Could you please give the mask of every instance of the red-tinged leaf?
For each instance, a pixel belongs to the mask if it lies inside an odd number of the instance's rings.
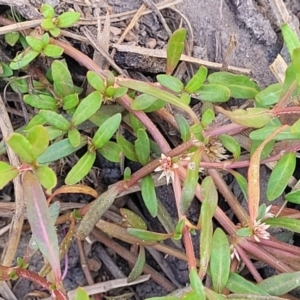
[[[144,246],[141,245],[140,247],[139,254],[134,266],[127,279],[128,284],[129,283],[137,279],[143,272],[145,266],[146,260],[145,254],[145,250]]]
[[[10,181],[14,179],[19,173],[18,169],[15,167],[5,162],[0,161],[0,189],[3,189],[6,184]]]
[[[49,212],[45,196],[41,186],[37,178],[34,174],[30,172],[26,172],[23,177],[23,187],[24,197],[26,204],[28,220],[30,224],[33,236],[41,251],[51,265],[55,278],[55,280],[57,283],[61,281],[61,271],[59,257],[59,249],[57,236],[55,228]]]
[[[157,242],[165,240],[171,238],[173,235],[173,233],[167,234],[153,232],[135,228],[128,228],[127,230],[129,234],[130,234],[144,241],[151,242]]]
[[[85,185],[84,185],[79,184],[71,186],[67,185],[62,186],[54,191],[51,195],[47,200],[48,203],[56,196],[60,194],[68,194],[75,193],[86,194],[96,198],[98,197],[98,195],[97,191],[90,187]]]
[[[279,197],[283,192],[287,186],[290,179],[293,174],[296,167],[296,154],[293,152],[290,153],[286,153],[277,163],[274,169],[273,169],[267,185],[266,195],[267,195],[267,200],[272,201]]]
[[[270,141],[278,134],[287,128],[289,126],[285,125],[280,127],[276,130],[265,140],[261,143],[252,156],[250,160],[250,165],[248,171],[248,205],[251,225],[255,224],[258,213],[260,197],[260,159],[262,151],[265,145]]]
[[[233,122],[243,126],[256,128],[260,128],[264,126],[269,123],[274,116],[268,109],[255,107],[253,108],[249,108],[245,110],[241,109],[239,109],[232,111],[226,110],[221,107],[217,106],[219,107],[216,107],[217,111],[218,111],[233,121]]]
[[[77,230],[76,235],[79,239],[83,239],[87,237],[93,229],[96,224],[100,219],[105,212],[107,211],[114,201],[117,196],[119,192],[119,188],[118,185],[113,185],[113,186],[109,188],[106,192],[102,193],[92,204],[89,210],[85,215],[82,220]]]
[[[167,61],[166,74],[170,75],[173,72],[177,65],[183,52],[184,48],[184,44],[186,36],[187,30],[183,28],[179,28],[173,33],[168,42],[167,49]]]

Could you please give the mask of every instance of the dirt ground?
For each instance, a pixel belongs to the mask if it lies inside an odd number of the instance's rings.
[[[229,65],[250,69],[252,77],[262,88],[277,81],[269,69],[270,65],[281,51],[284,55],[283,44],[278,25],[269,13],[267,0],[256,1],[248,0],[241,1],[237,0],[184,0],[177,7],[188,19],[193,29],[194,37],[193,56],[215,62],[223,63],[226,58]],[[139,29],[135,29],[134,34],[138,45],[142,43],[143,34],[142,29],[147,30],[146,39],[151,37],[157,40],[159,48],[166,44],[167,35],[157,17],[153,14],[141,17]],[[69,270],[64,283],[68,291],[86,283],[80,264],[78,251],[75,243],[71,248],[69,255]],[[143,1],[136,0],[106,0],[94,1],[90,0],[92,4],[101,7],[111,6],[113,14],[139,8]],[[179,288],[185,286],[188,281],[188,269],[186,263],[174,259],[169,257],[165,260],[173,272]],[[144,299],[153,296],[165,295],[167,292],[151,280],[134,288],[139,298]],[[28,3],[24,0],[25,6],[17,5],[16,9],[23,13],[26,17],[33,18],[38,15],[32,7],[38,8],[41,3],[37,0],[32,0]],[[158,189],[158,196],[171,213],[174,206],[173,197],[171,188]],[[24,295],[35,288],[32,284],[22,280],[13,289],[17,299],[23,299]],[[297,14],[300,10],[299,0],[286,2],[291,13]],[[104,265],[95,273],[95,280],[100,280],[108,276]],[[233,53],[228,56],[227,50],[231,36],[235,36],[236,46]],[[42,265],[39,257],[30,264],[30,270],[37,270]],[[128,271],[126,262],[120,258],[116,261],[126,275]],[[97,260],[101,261],[97,247],[94,243],[91,253]],[[29,236],[25,233],[22,237],[22,244],[25,248]],[[148,219],[152,227],[156,230],[155,220]],[[58,4],[59,0],[49,0],[43,2]],[[66,4],[71,7],[73,1],[60,0]],[[0,241],[0,249],[5,243],[5,238]],[[299,26],[298,19],[294,16],[295,24]],[[0,0],[0,4],[8,4],[4,0]],[[148,69],[144,69],[144,73],[149,73]],[[73,3],[86,2],[77,0]],[[155,268],[159,268],[156,264],[152,263]],[[20,249],[19,255],[25,249]],[[118,28],[119,24],[112,24]],[[102,9],[102,13],[106,10]]]

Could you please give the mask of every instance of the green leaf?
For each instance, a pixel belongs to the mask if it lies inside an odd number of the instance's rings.
[[[180,99],[180,100],[183,104],[188,105],[190,104],[191,100],[191,95],[184,92],[182,94],[181,92]]]
[[[0,67],[1,71],[0,74],[0,78],[5,77],[9,77],[13,75],[13,71],[11,69],[7,64],[0,62]]]
[[[47,4],[42,4],[41,9],[42,14],[44,18],[47,18],[52,19],[54,16],[54,9],[51,5]]]
[[[234,98],[245,99],[254,98],[257,93],[259,92],[259,88],[257,84],[248,77],[244,75],[238,75],[226,72],[216,72],[208,76],[208,82],[212,84],[218,84],[226,86],[230,91],[230,96]]]
[[[137,156],[135,152],[134,145],[132,144],[121,136],[122,135],[118,134],[116,136],[117,142],[120,146],[121,145],[123,152],[127,159],[131,160],[132,161],[138,162],[138,160]]]
[[[97,91],[95,91],[91,93],[80,102],[75,111],[72,118],[72,123],[75,127],[82,123],[88,119],[98,111],[101,105],[102,101],[102,95]]]
[[[159,242],[168,239],[173,235],[172,233],[168,234],[158,233],[150,231],[134,228],[127,228],[128,233],[144,241],[151,242]]]
[[[54,58],[60,58],[64,51],[64,49],[56,45],[50,44],[49,44],[45,46],[43,50],[43,54],[49,57]]]
[[[214,233],[213,237],[212,246],[211,258],[210,267],[213,286],[215,292],[222,293],[227,283],[229,277],[230,271],[230,265],[231,261],[230,254],[230,249],[228,239],[226,235],[221,228],[217,228]]]
[[[152,217],[156,217],[158,209],[158,205],[157,203],[155,187],[153,179],[152,179],[151,175],[146,175],[148,176],[143,177],[141,181],[141,192],[143,199],[144,202],[148,210]]]
[[[75,292],[74,299],[75,300],[88,300],[90,299],[88,294],[83,288],[79,287],[78,287]]]
[[[277,103],[280,97],[280,96],[282,89],[282,84],[278,83],[270,85],[268,87],[256,94],[255,99],[260,105],[266,107]]]
[[[66,64],[58,60],[54,60],[51,66],[52,75],[54,83],[53,86],[54,86],[54,90],[55,92],[58,97],[63,97],[72,94],[76,93],[75,89],[71,75]]]
[[[248,201],[248,184],[246,178],[239,173],[233,170],[229,170],[228,168],[228,172],[230,172],[235,178],[243,194],[246,201]]]
[[[160,89],[148,83],[134,80],[130,79],[126,79],[118,78],[116,79],[119,85],[144,93],[162,100],[181,108],[182,109],[192,116],[194,116],[194,113],[190,107],[182,102],[180,99],[171,93]]]
[[[282,34],[284,39],[284,42],[287,48],[291,58],[292,58],[293,51],[297,48],[299,48],[300,47],[300,43],[299,39],[297,35],[291,27],[287,24],[283,24],[281,27]]]
[[[152,105],[158,100],[156,97],[145,94],[140,94],[142,95],[137,96],[133,101],[131,105],[131,108],[134,110],[143,110],[148,108]]]
[[[161,74],[156,76],[157,81],[163,86],[167,88],[176,93],[181,93],[184,87],[183,83],[177,78],[169,75],[163,74]]]
[[[112,98],[115,92],[115,88],[112,86],[108,86],[105,91],[105,94],[106,98]]]
[[[56,27],[49,29],[49,32],[53,35],[51,36],[58,37],[59,36],[61,32],[60,28]]]
[[[35,153],[31,144],[24,136],[20,134],[15,132],[8,138],[7,143],[20,158],[23,162],[25,162],[29,164],[34,164],[35,160],[36,162],[36,157]]]
[[[24,128],[25,131],[28,130],[37,125],[43,125],[47,122],[38,114],[34,116]]]
[[[289,202],[297,204],[300,204],[300,189],[296,189],[298,190],[293,190],[289,193],[285,195],[285,200],[287,200]]]
[[[279,197],[283,192],[287,185],[291,177],[292,176],[296,166],[296,154],[292,152],[290,153],[286,153],[277,163],[275,167],[272,171],[271,175],[268,182],[266,194],[269,201],[272,201]]]
[[[130,125],[132,128],[135,134],[140,129],[141,129],[145,130],[146,128],[145,127],[140,120],[137,119],[133,114],[129,113],[129,117]]]
[[[203,200],[203,202],[201,212],[202,213],[203,208],[204,210],[204,214],[206,214],[211,219],[212,219],[214,214],[217,207],[218,199],[218,195],[216,187],[213,180],[210,176],[206,176],[202,182],[201,187],[201,193]]]
[[[200,89],[194,95],[194,97],[200,100],[212,102],[226,102],[229,100],[230,96],[230,91],[226,86],[218,84],[214,84],[211,83],[207,84],[203,84]]]
[[[124,208],[120,208],[120,213],[126,222],[131,227],[139,229],[146,230],[147,228],[147,226],[143,219],[138,215],[134,212],[128,209]]]
[[[269,123],[270,121],[273,117],[272,113],[267,109],[263,108],[249,108],[245,110],[241,109],[238,109],[233,111],[229,111],[224,109],[220,107],[218,107],[218,111],[220,112],[226,116],[233,121],[233,122],[243,126],[249,127],[258,128],[262,127]]]
[[[59,251],[58,240],[56,230],[51,218],[45,196],[41,186],[36,176],[30,172],[26,172],[23,177],[23,185],[24,199],[26,203],[28,221],[29,221],[34,239],[38,245],[40,250],[50,264],[52,268],[53,273],[55,277],[55,282],[61,282],[61,271],[59,257]]]
[[[82,139],[80,143],[77,147],[73,147],[70,142],[69,139],[63,139],[50,145],[47,149],[42,155],[38,157],[37,161],[41,164],[45,163],[49,163],[58,160],[71,154],[82,148],[87,143],[86,140]]]
[[[256,285],[249,281],[244,278],[236,273],[230,273],[230,275],[227,282],[226,287],[228,289],[232,292],[235,293],[243,294],[247,294],[268,295],[268,293],[263,290]]]
[[[201,122],[204,128],[205,128],[212,123],[212,122],[215,118],[215,114],[213,110],[211,109],[206,109],[204,113],[203,113],[201,118]]]
[[[205,81],[207,76],[208,71],[206,67],[202,66],[201,66],[191,79],[189,81],[185,87],[185,91],[189,93],[194,93],[200,89]]]
[[[299,287],[300,276],[300,272],[298,271],[299,272],[285,273],[284,273],[267,278],[257,284],[258,287],[265,291],[269,294],[275,296],[281,296],[285,294],[298,287]]]
[[[114,91],[113,98],[115,99],[123,96],[127,93],[128,89],[124,87],[118,87],[114,89]]]
[[[201,280],[200,279],[195,268],[191,268],[190,272],[189,273],[190,283],[192,288],[193,288],[198,300],[205,300],[206,298],[205,294],[204,287]],[[188,299],[187,297],[186,299]]]
[[[24,95],[24,97],[23,99],[25,103],[33,107],[40,109],[46,109],[56,111],[58,106],[57,100],[51,96],[47,95],[39,94],[27,94],[29,95]]]
[[[19,32],[10,32],[5,34],[5,42],[11,46],[13,47],[17,42],[19,39],[19,34],[20,36]]]
[[[79,146],[77,145],[79,145],[81,141],[81,137],[80,132],[75,128],[73,128],[68,131],[68,138],[70,142],[70,143],[74,148]]]
[[[70,128],[71,125],[62,115],[52,111],[46,110],[40,110],[39,114],[50,124],[61,130],[66,131]]]
[[[239,228],[236,232],[237,236],[244,237],[248,237],[253,235],[253,231],[252,228],[247,227],[245,228]]]
[[[258,130],[252,131],[249,136],[250,136],[251,139],[256,140],[260,140],[260,141],[264,140],[271,134],[281,126],[267,126]],[[291,133],[291,127],[288,128],[284,130],[273,138],[273,141],[280,140],[295,140],[300,139],[300,133]]]
[[[1,161],[0,162],[0,189],[3,189],[4,187],[5,186],[19,174],[19,172],[17,168],[5,162]]]
[[[80,17],[80,14],[77,12],[65,12],[57,17],[56,22],[57,20],[57,26],[61,28],[65,28],[69,27],[78,21]]]
[[[50,190],[56,186],[57,184],[57,178],[55,173],[50,167],[43,165],[42,165],[38,167],[35,172],[37,177],[39,181],[45,189]]]
[[[143,272],[145,265],[146,261],[145,248],[142,246],[140,246],[139,249],[139,254],[134,266],[129,275],[127,279],[128,284],[129,283],[137,279]]]
[[[14,92],[18,93],[22,93],[23,94],[28,93],[28,84],[26,79],[25,78],[11,77],[10,80],[10,86]]]
[[[97,148],[101,148],[108,141],[109,141],[116,131],[120,125],[122,117],[121,113],[117,113],[103,122],[103,124],[99,127],[94,136],[92,141],[94,146]]]
[[[271,141],[267,143],[262,151],[260,158],[262,160],[266,158],[271,152],[274,148],[275,142],[275,140],[271,140]],[[252,143],[250,152],[250,156],[252,156],[256,149],[260,146],[263,141],[258,140],[254,140]]]
[[[90,208],[81,221],[77,230],[76,235],[79,239],[84,239],[88,236],[102,216],[109,208],[113,203],[119,192],[119,186],[117,185],[112,185],[107,191],[103,193],[96,199],[94,201],[91,205]]]
[[[28,44],[32,49],[32,50],[36,51],[40,53],[42,50],[44,46],[43,42],[41,40],[29,35],[30,36],[26,36],[26,40]]]
[[[117,163],[120,163],[120,159],[122,150],[122,147],[118,144],[114,142],[108,141],[100,148],[96,150],[105,158],[109,161]]]
[[[74,108],[78,105],[79,101],[78,93],[73,93],[75,94],[66,95],[68,96],[63,97],[63,109],[65,110],[69,110]]]
[[[51,32],[50,30],[55,29],[55,25],[53,23],[52,18],[50,19],[44,19],[41,23],[41,27],[46,30],[49,30]]]
[[[49,137],[48,132],[45,127],[41,125],[37,125],[28,130],[27,137],[26,137],[32,146],[35,157],[37,157],[44,153],[47,148],[49,144]]]
[[[72,168],[68,174],[65,180],[65,183],[69,185],[75,184],[77,183],[87,175],[91,169],[95,161],[96,157],[96,153],[94,152],[88,152],[84,154]]]
[[[191,157],[191,158],[188,164],[187,169],[186,178],[185,178],[183,187],[182,192],[180,206],[180,210],[182,214],[186,214],[189,207],[191,203],[194,198],[196,188],[198,183],[199,175],[199,167],[202,155],[202,149],[198,149]]]
[[[137,134],[137,138],[134,144],[135,150],[138,160],[142,165],[146,165],[149,161],[150,155],[150,142],[147,134],[145,130],[143,129],[138,129]]]
[[[180,28],[173,32],[173,33],[168,42],[167,47],[167,59],[166,74],[170,75],[173,72],[177,65],[179,61],[184,49],[184,43],[186,38],[187,30],[183,28]]]
[[[225,134],[221,134],[223,135],[218,136],[224,147],[233,154],[234,160],[238,160],[240,156],[241,152],[241,147],[239,143],[234,137]]]
[[[184,142],[188,141],[191,137],[191,133],[190,130],[189,125],[185,117],[180,114],[176,114],[175,117],[177,123],[179,128],[179,130],[181,137],[182,141]]]
[[[98,91],[102,94],[106,93],[105,92],[106,87],[104,82],[103,80],[96,72],[92,71],[88,71],[87,74],[87,78],[88,82],[94,89]]]
[[[37,57],[40,53],[31,49],[32,48],[28,48],[26,49],[15,57],[12,61],[9,66],[12,70],[18,70],[26,66]]]
[[[51,141],[59,137],[63,137],[61,136],[65,135],[66,131],[64,131],[53,126],[47,126],[46,128],[48,132],[49,138],[50,142]]]
[[[266,219],[264,222],[272,227],[278,227],[287,229],[297,233],[300,233],[300,220],[294,219],[295,218],[281,217],[276,217],[278,218],[274,218]]]

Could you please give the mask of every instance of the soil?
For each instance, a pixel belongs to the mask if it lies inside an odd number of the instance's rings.
[[[264,5],[268,1],[236,0],[184,0],[177,8],[187,17],[193,29],[194,35],[192,54],[195,57],[221,63],[226,59],[228,64],[233,66],[250,69],[252,77],[262,88],[277,81],[270,71],[269,67],[276,57],[282,51],[283,43],[278,26],[268,14]],[[144,46],[153,38],[157,44],[157,48],[165,48],[168,36],[157,16],[153,13],[141,18],[126,41],[137,45]],[[133,62],[132,54],[116,53],[116,62],[120,67],[139,72],[146,76],[155,73],[163,72],[161,61],[150,58],[146,64],[142,64],[141,60],[137,58],[135,66]],[[86,280],[82,271],[77,247],[75,243],[71,246],[69,253],[69,269],[64,283],[67,291],[86,284]],[[117,13],[139,8],[142,2],[135,0],[103,0],[99,1],[90,1],[92,5],[99,7],[104,16],[106,6],[112,7],[112,12]],[[150,280],[133,288],[136,294],[135,299],[145,299],[149,297],[165,295],[167,291],[153,281]],[[188,268],[186,263],[168,256],[165,260],[171,269],[178,284],[182,287],[188,283]],[[176,219],[174,201],[171,186],[161,188],[157,188],[157,195],[173,218]],[[120,175],[118,167],[114,164],[107,164],[99,158],[104,177],[103,184],[106,185],[116,181]],[[25,18],[31,19],[38,18],[37,10],[41,3],[37,0],[32,0],[28,2],[24,0],[24,6],[15,6]],[[14,286],[13,291],[18,299],[22,299],[28,293],[36,288],[31,283],[21,280]],[[151,218],[145,209],[139,205],[148,222],[151,229],[160,231],[161,227],[157,221]],[[102,278],[113,279],[103,265],[93,275],[96,281]],[[117,255],[111,254],[126,276],[129,271],[128,264]],[[22,236],[18,256],[24,253],[30,235],[25,232]],[[225,56],[232,35],[237,40],[233,55]],[[190,219],[196,222],[199,212],[199,205],[195,202],[190,211]],[[42,264],[41,258],[37,256],[30,263],[31,270],[38,271]],[[62,0],[59,7],[65,2],[66,7],[72,7],[72,2],[77,3],[86,13],[89,9],[80,5],[89,1],[66,1]],[[287,6],[295,14],[299,13],[299,6],[297,1],[288,1]],[[91,249],[90,256],[101,261],[97,248],[96,242]],[[113,26],[122,28],[127,21],[112,23]],[[158,265],[149,258],[148,263],[161,272]],[[199,244],[199,237],[195,236],[195,248],[198,252]],[[5,236],[0,241],[0,249],[5,246]],[[141,196],[137,195],[132,198],[139,204]],[[48,0],[43,2],[58,4],[59,1]],[[4,0],[0,0],[0,4],[8,4]],[[62,228],[58,226],[58,232],[62,234]],[[233,188],[234,192],[238,193],[237,189]]]

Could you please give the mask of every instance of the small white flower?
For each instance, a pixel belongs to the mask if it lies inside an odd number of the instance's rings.
[[[178,168],[178,166],[177,164],[172,162],[172,158],[167,156],[163,154],[161,154],[161,159],[159,160],[160,166],[155,169],[156,172],[163,171],[158,179],[159,181],[162,177],[166,176],[166,179],[168,185],[171,177],[173,182],[174,180],[174,169]]]
[[[270,237],[270,233],[266,230],[271,226],[261,222],[261,220],[260,220],[256,222],[255,223],[253,227],[253,236],[255,240],[255,241],[260,242],[260,239],[269,239]]]
[[[266,211],[264,216],[263,216],[261,220],[264,220],[269,218],[273,218],[275,215],[274,214],[269,212],[271,208],[272,205],[268,205],[270,206],[266,207]]]
[[[240,257],[238,252],[236,248],[233,244],[230,245],[230,250],[231,254],[230,255],[232,261],[235,257],[240,263]]]

